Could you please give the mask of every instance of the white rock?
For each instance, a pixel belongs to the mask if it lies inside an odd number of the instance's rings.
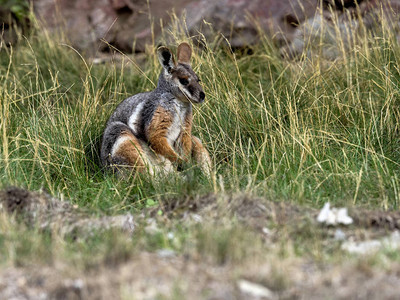
[[[321,210],[317,218],[317,222],[323,223],[327,225],[337,225],[339,224],[348,225],[353,223],[353,220],[348,214],[347,208],[331,208],[329,202],[327,202]]]
[[[201,223],[203,220],[202,216],[201,216],[197,214],[192,214],[191,216],[193,221],[197,223]]]
[[[370,240],[359,242],[347,241],[342,244],[341,248],[349,253],[365,255],[366,254],[371,254],[385,248],[389,249],[394,250],[400,249],[400,235],[399,231],[394,231],[390,236],[386,237],[381,240]]]
[[[337,228],[334,235],[334,239],[338,241],[344,241],[346,239],[346,235],[342,230],[338,229]]]
[[[176,255],[175,251],[171,249],[168,249],[164,248],[166,249],[161,249],[157,251],[157,255],[161,258],[171,258],[175,256]]]
[[[328,202],[326,203],[325,203],[319,214],[317,218],[317,221],[321,223],[325,223],[328,220],[330,212],[330,203]]]
[[[382,242],[378,240],[369,240],[361,242],[347,241],[342,244],[341,249],[353,254],[359,254],[363,255],[367,254],[371,254],[378,251],[378,250],[382,248]]]
[[[353,219],[348,215],[348,211],[347,208],[338,208],[336,214],[337,223],[341,224],[348,225],[353,223]]]
[[[263,227],[262,230],[263,234],[267,236],[271,236],[271,232],[272,233],[270,229],[266,227]]]
[[[241,292],[248,295],[249,296],[262,299],[277,299],[277,296],[270,290],[266,287],[262,285],[258,284],[245,280],[242,279],[237,282],[238,287]]]

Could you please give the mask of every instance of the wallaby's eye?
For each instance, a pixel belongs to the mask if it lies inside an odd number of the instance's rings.
[[[179,78],[179,82],[183,85],[185,85],[189,84],[189,81],[187,79],[183,78]]]

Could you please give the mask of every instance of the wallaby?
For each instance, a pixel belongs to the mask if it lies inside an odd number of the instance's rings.
[[[183,163],[192,158],[199,164],[205,173],[209,174],[211,169],[211,160],[209,154],[198,137],[192,136],[192,104],[199,104],[204,102],[205,96],[200,80],[191,67],[190,62],[192,50],[188,43],[181,43],[177,50],[177,64],[172,53],[167,47],[158,47],[157,52],[159,61],[163,68],[160,74],[157,87],[152,91],[134,95],[124,100],[116,109],[108,120],[102,139],[101,152],[101,161],[104,166],[117,170],[128,168],[138,172],[149,171],[151,175],[159,171],[169,172],[182,167]]]

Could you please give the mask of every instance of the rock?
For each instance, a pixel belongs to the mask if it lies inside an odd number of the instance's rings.
[[[99,52],[109,52],[114,47],[124,52],[145,52],[146,45],[157,43],[160,39],[161,29],[171,25],[171,12],[182,17],[180,27],[201,44],[203,37],[210,42],[218,33],[228,40],[232,48],[243,48],[256,44],[260,39],[260,30],[266,32],[282,50],[282,54],[291,57],[295,57],[304,50],[304,42],[310,40],[317,45],[322,37],[331,49],[325,50],[325,55],[332,60],[341,53],[332,46],[337,40],[330,13],[336,10],[340,15],[340,33],[345,34],[351,25],[357,29],[360,15],[368,28],[372,28],[381,12],[387,20],[396,20],[393,16],[400,12],[400,0],[389,0],[384,3],[378,0],[217,0],[155,0],[151,1],[143,0],[34,0],[33,5],[36,15],[50,31],[62,30],[71,46],[92,56]],[[174,38],[166,34],[163,39],[171,44],[175,43]],[[355,18],[346,20],[344,8]],[[323,33],[317,28],[328,27],[327,34]],[[324,12],[316,14],[318,8],[323,8]],[[344,43],[350,44],[350,40]]]
[[[353,219],[352,218],[348,216],[348,213],[347,208],[331,208],[329,202],[327,202],[321,210],[318,216],[317,215],[317,220],[319,223],[323,223],[327,225],[336,225],[340,224],[344,225],[348,225],[353,223]]]
[[[166,259],[171,258],[176,256],[176,252],[174,250],[165,248],[163,249],[161,249],[157,251],[157,255],[161,258],[165,258]]]
[[[222,0],[218,1],[205,0],[191,3],[186,7],[187,17],[187,27],[191,35],[198,35],[199,31],[208,40],[212,38],[215,32],[219,33],[228,39],[230,44],[234,48],[239,48],[253,45],[260,40],[259,29],[266,32],[279,43],[282,43],[292,35],[295,29],[291,22],[293,19],[299,22],[314,15],[315,11],[318,6],[318,0],[308,0],[304,1],[288,0],[284,1],[270,0]]]
[[[148,0],[38,0],[33,1],[36,16],[39,18],[50,31],[55,31],[62,30],[73,47],[88,52],[92,55],[99,51],[109,51],[110,49],[107,43],[125,52],[144,52],[146,44],[152,43],[153,35],[158,36],[161,30],[161,19],[164,26],[170,18],[168,14],[174,8],[178,14],[182,11],[183,5],[191,1],[185,0],[178,0],[150,1],[148,6]]]
[[[337,229],[336,230],[334,234],[334,240],[340,241],[344,241],[346,239],[346,235],[345,232],[341,231],[343,230]]]
[[[270,290],[264,286],[259,284],[258,284],[245,280],[242,279],[237,282],[238,287],[241,292],[242,293],[246,295],[252,299],[278,299],[278,297]]]
[[[390,30],[394,33],[398,41],[400,41],[400,28],[397,15],[400,13],[400,0],[390,0],[383,2],[375,0],[357,0],[345,1],[341,4],[341,0],[324,0],[323,10],[317,10],[314,16],[301,22],[296,23],[297,27],[293,33],[287,44],[282,47],[280,51],[283,57],[294,58],[298,57],[303,54],[310,58],[321,55],[323,58],[333,60],[344,54],[353,47],[361,35],[365,33],[365,29],[374,35],[381,30],[382,23],[388,25]]]
[[[360,255],[370,254],[378,251],[382,247],[382,243],[378,240],[366,240],[368,241],[358,242],[348,241],[343,243],[341,247],[341,249],[353,254],[362,254]]]
[[[268,32],[278,40],[285,39],[295,30],[290,23],[291,18],[286,16],[295,16],[296,20],[302,20],[313,15],[319,0],[307,0],[300,3],[296,0],[222,0],[218,1],[206,0],[199,1],[191,0],[166,0],[150,1],[148,6],[147,0],[36,0],[33,2],[35,14],[51,31],[63,30],[71,45],[80,50],[89,51],[92,55],[98,51],[109,51],[108,43],[125,52],[144,52],[146,44],[152,43],[154,37],[158,37],[161,31],[161,23],[165,28],[170,22],[170,12],[174,11],[178,15],[185,14],[187,28],[190,35],[198,35],[198,31],[202,32],[206,38],[213,38],[214,31],[227,37],[232,47],[244,47],[256,43],[260,37],[255,21],[259,21],[261,28]],[[285,34],[276,34],[280,31]],[[101,42],[102,38],[107,42]]]
[[[347,241],[342,244],[341,249],[353,254],[365,255],[369,254],[373,254],[382,249],[398,250],[400,247],[400,235],[399,231],[394,231],[391,235],[384,238],[380,240],[369,240],[358,242],[351,241]]]
[[[304,53],[309,58],[314,57],[317,55],[322,55],[322,57],[333,60],[339,56],[342,52],[343,47],[347,50],[353,43],[354,33],[357,32],[359,25],[357,20],[340,20],[339,17],[333,17],[331,13],[326,11],[320,12],[313,17],[300,24],[293,35],[291,42],[280,50],[282,56],[292,58],[298,57]]]

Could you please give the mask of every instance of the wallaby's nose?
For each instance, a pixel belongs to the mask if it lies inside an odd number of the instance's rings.
[[[205,97],[205,93],[204,92],[200,92],[199,95],[201,101],[204,101]]]

